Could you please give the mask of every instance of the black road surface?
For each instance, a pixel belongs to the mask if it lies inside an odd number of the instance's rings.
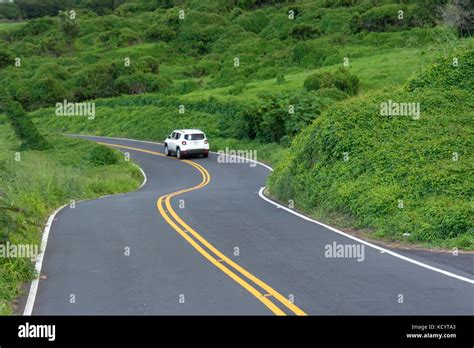
[[[473,254],[454,255],[403,251],[397,252],[423,263],[468,278],[463,280],[420,266],[366,245],[362,254],[346,254],[342,257],[327,257],[327,249],[335,245],[352,245],[361,252],[361,243],[292,214],[260,198],[258,192],[265,183],[270,170],[260,165],[219,163],[216,154],[190,160],[207,169],[210,180],[206,185],[170,198],[172,210],[192,229],[183,227],[185,238],[164,217],[157,208],[157,200],[161,196],[198,185],[208,177],[205,173],[189,163],[131,149],[118,148],[130,154],[132,160],[143,169],[148,182],[136,192],[77,203],[75,208],[66,207],[58,213],[50,232],[33,313],[37,315],[62,314],[255,315],[280,314],[342,315],[391,314],[400,315],[409,314],[430,315],[453,314],[474,315],[473,270]],[[82,137],[91,140],[163,153],[163,147],[157,144],[108,138]],[[170,214],[163,201],[164,213]],[[212,253],[216,249],[224,255]]]

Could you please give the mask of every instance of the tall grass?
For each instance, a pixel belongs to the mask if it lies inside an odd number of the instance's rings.
[[[39,244],[46,217],[55,209],[73,200],[92,198],[107,194],[134,191],[142,180],[140,172],[128,162],[122,160],[123,156],[114,153],[118,161],[115,165],[97,165],[91,157],[98,145],[81,140],[63,138],[55,134],[48,138],[53,147],[45,151],[20,151],[18,143],[10,126],[6,123],[5,118],[0,117],[0,232],[0,243],[23,244]],[[31,280],[35,275],[31,260],[19,258],[0,258],[0,314],[12,314],[15,310],[12,300],[21,294],[22,284]]]

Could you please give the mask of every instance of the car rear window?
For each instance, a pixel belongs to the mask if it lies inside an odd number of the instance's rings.
[[[186,134],[185,137],[186,140],[203,140],[205,137],[206,136],[202,133],[196,133],[192,134]]]

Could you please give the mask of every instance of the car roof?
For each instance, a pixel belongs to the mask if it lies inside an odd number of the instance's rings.
[[[185,133],[185,134],[190,133],[204,133],[204,132],[198,129],[178,129],[180,130],[176,130],[174,131]]]

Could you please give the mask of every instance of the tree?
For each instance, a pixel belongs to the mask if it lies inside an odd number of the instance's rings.
[[[109,13],[116,9],[118,6],[125,2],[125,0],[87,0],[83,2],[82,7],[89,9],[100,15],[104,15]]]
[[[71,7],[75,4],[73,0],[40,0],[42,1],[34,0],[15,0],[16,4],[25,17],[29,19],[47,16],[53,16],[57,15],[60,10],[66,7]]]
[[[43,150],[49,148],[49,144],[39,132],[36,127],[27,114],[20,103],[13,100],[5,88],[0,88],[0,113],[5,113],[7,116],[18,138],[21,142],[21,150]]]
[[[72,10],[70,11],[59,11],[60,25],[60,31],[64,34],[66,42],[67,42],[69,47],[71,47],[75,39],[79,33],[79,25],[75,19],[75,15]]]

